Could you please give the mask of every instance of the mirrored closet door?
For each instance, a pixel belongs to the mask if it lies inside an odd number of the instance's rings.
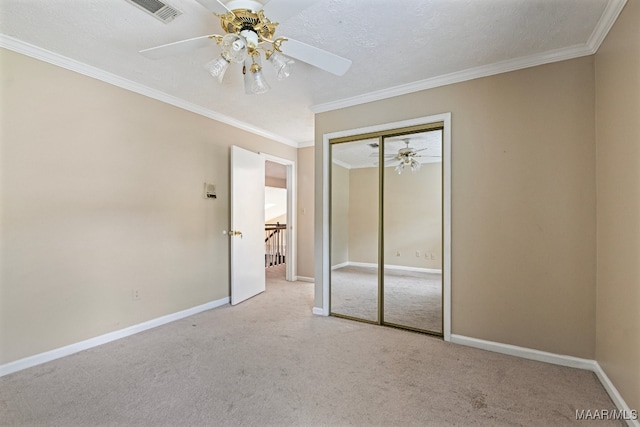
[[[384,238],[383,319],[385,324],[438,333],[442,332],[442,145],[442,129],[383,138],[385,163],[383,174],[383,234]]]
[[[370,144],[377,144],[377,139],[366,139],[345,142],[331,145],[332,160],[331,174],[331,310],[333,314],[370,322],[379,323],[379,276],[378,271],[379,249],[379,184],[378,169],[374,164],[378,160],[369,156],[374,150]]]
[[[332,315],[435,334],[442,334],[443,197],[442,162],[442,123],[432,125],[335,140],[331,140],[331,250],[330,311]]]

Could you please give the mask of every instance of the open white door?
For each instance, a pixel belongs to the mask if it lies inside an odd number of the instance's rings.
[[[231,253],[231,304],[234,305],[265,291],[265,263],[264,226],[264,203],[265,169],[264,158],[258,154],[232,145],[231,150],[231,193],[230,211],[231,223],[230,239]]]

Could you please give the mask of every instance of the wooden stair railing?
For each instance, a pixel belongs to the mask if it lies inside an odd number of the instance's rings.
[[[267,268],[279,265],[285,263],[286,245],[286,224],[275,223],[277,224],[265,224],[265,267]]]

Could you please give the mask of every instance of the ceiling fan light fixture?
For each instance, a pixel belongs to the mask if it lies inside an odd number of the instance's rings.
[[[222,38],[221,45],[222,54],[223,58],[230,62],[241,63],[245,60],[248,54],[248,48],[246,39],[240,35],[229,33]]]
[[[396,172],[400,175],[405,167],[409,167],[411,172],[415,172],[419,171],[422,165],[421,163],[410,155],[400,153],[395,159],[399,161],[394,170]]]
[[[260,94],[268,92],[270,90],[270,86],[264,78],[260,61],[260,55],[252,58],[250,64],[245,65],[245,77],[244,75],[245,91],[248,94]]]
[[[259,43],[259,39],[258,35],[255,31],[247,30],[243,30],[241,31],[240,32],[240,36],[244,37],[245,40],[250,49],[254,49],[258,47]]]
[[[421,166],[422,166],[421,163],[416,160],[412,158],[411,161],[411,170],[412,172],[416,172],[420,170]]]
[[[268,55],[268,60],[272,65],[276,72],[277,79],[281,81],[285,79],[290,76],[295,65],[295,61],[283,55],[276,51],[273,52]]]
[[[250,93],[253,94],[260,94],[268,92],[271,89],[267,82],[264,78],[262,71],[257,71],[255,72],[251,72],[251,76]]]
[[[351,67],[351,61],[334,54],[304,43],[284,37],[276,37],[275,34],[278,23],[266,17],[263,7],[267,6],[278,17],[288,16],[289,12],[308,7],[313,0],[279,0],[279,2],[268,0],[196,0],[218,17],[225,35],[213,34],[197,37],[142,50],[139,52],[152,60],[208,45],[212,40],[220,46],[222,59],[217,59],[206,64],[205,68],[221,82],[230,62],[244,65],[243,70],[246,93],[254,94],[268,91],[269,87],[262,74],[262,69],[259,59],[262,55],[273,65],[277,79],[282,80],[290,76],[295,63],[293,58],[341,77]],[[146,0],[128,0],[132,1],[148,1]]]
[[[212,76],[218,79],[219,83],[222,83],[224,76],[226,71],[229,66],[230,62],[222,56],[219,57],[205,64],[204,67]]]

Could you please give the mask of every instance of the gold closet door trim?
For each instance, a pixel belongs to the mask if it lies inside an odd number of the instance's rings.
[[[332,287],[330,282],[329,289],[329,315],[350,320],[407,330],[442,337],[444,332],[444,321],[442,317],[442,333],[408,326],[385,322],[384,317],[384,193],[383,189],[384,183],[384,167],[380,167],[384,164],[384,139],[396,136],[401,136],[438,130],[444,130],[444,121],[426,124],[355,135],[328,140],[330,145],[344,143],[377,138],[379,146],[379,176],[378,190],[379,204],[378,231],[379,235],[378,242],[378,321],[373,321],[332,312],[331,307]],[[331,195],[333,188],[331,169],[332,165],[330,161],[329,170],[329,186],[330,190],[329,205],[329,212],[332,212]],[[444,204],[442,199],[441,204],[442,215],[444,219]],[[332,229],[332,221],[329,217],[329,228]],[[328,157],[333,158],[331,149]],[[444,235],[444,223],[442,232]],[[444,186],[444,179],[441,184]],[[328,257],[331,259],[331,252]],[[444,176],[444,167],[442,172]]]
[[[382,137],[387,138],[397,136],[408,135],[412,134],[444,129],[444,122],[437,122],[425,125],[412,126],[403,128],[393,129],[350,136],[331,139],[329,141],[330,144],[336,144],[367,139],[380,138]]]

